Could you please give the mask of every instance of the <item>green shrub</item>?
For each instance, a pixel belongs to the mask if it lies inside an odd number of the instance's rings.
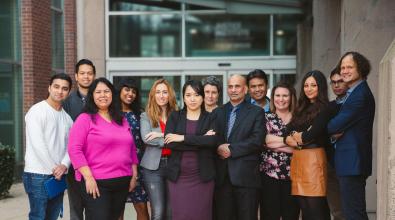
[[[0,143],[0,198],[2,198],[8,195],[9,191],[10,188],[13,182],[14,171],[15,161],[15,152],[13,148],[11,147]]]

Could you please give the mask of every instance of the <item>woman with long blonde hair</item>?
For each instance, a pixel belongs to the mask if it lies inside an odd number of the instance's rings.
[[[167,189],[165,173],[168,158],[171,154],[171,150],[164,147],[164,133],[167,120],[171,112],[177,109],[175,93],[169,82],[164,79],[160,79],[155,81],[150,91],[147,105],[144,113],[141,114],[140,125],[141,123],[141,137],[146,146],[145,152],[140,163],[144,177],[144,182],[148,195],[151,206],[151,220],[155,220],[170,219],[169,205],[166,193]]]

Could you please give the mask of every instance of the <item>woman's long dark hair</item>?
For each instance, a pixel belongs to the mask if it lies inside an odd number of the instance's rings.
[[[202,96],[203,100],[204,100],[205,97],[204,88],[201,82],[202,81],[195,80],[191,79],[193,80],[188,80],[184,85],[182,91],[183,97],[185,96],[185,92],[187,87],[190,86],[198,95]],[[201,108],[202,112],[205,111],[205,106],[203,102],[202,103]],[[186,111],[187,109],[187,107],[184,101],[184,104],[183,111]]]
[[[92,120],[95,121],[95,119],[94,115],[98,113],[98,108],[95,103],[94,101],[93,94],[98,84],[101,83],[105,84],[111,91],[112,93],[112,101],[109,107],[109,113],[111,117],[111,119],[117,123],[117,124],[122,125],[122,116],[119,110],[120,109],[119,104],[116,97],[114,96],[116,95],[114,87],[110,81],[103,77],[94,80],[88,89],[87,100],[83,111],[91,115]]]
[[[298,105],[291,123],[294,127],[298,127],[307,123],[311,123],[321,110],[322,110],[327,106],[329,102],[328,97],[328,91],[327,82],[326,78],[322,72],[318,70],[314,70],[305,74],[305,75],[302,81],[301,87],[300,96],[298,100]],[[313,77],[317,83],[318,89],[318,96],[313,104],[306,95],[304,91],[304,86],[305,82],[309,77]]]
[[[128,106],[134,114],[138,117],[140,117],[141,112],[140,97],[140,93],[134,81],[130,79],[126,79],[128,80],[123,80],[117,85],[116,89],[117,95],[116,93],[119,102],[120,104],[120,109],[122,112],[122,102],[120,98],[120,96],[122,89],[126,87],[134,90],[136,94],[136,96],[132,103],[131,102]]]

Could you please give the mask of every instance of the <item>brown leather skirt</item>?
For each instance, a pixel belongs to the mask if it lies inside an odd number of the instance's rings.
[[[292,188],[291,195],[310,196],[326,196],[327,180],[327,163],[326,156],[324,148],[315,148],[311,149],[295,150],[294,149],[293,154],[291,161],[291,165],[290,172],[292,184]]]

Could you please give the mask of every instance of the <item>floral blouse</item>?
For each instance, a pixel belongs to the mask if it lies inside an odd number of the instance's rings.
[[[132,135],[134,139],[135,145],[136,143],[137,154],[139,161],[140,161],[143,155],[143,150],[142,148],[143,144],[140,132],[140,122],[136,115],[132,112],[123,112],[123,115],[127,120],[131,129]]]
[[[283,152],[276,152],[266,148],[262,152],[261,156],[260,171],[264,173],[270,177],[281,180],[290,180],[290,163],[292,154]],[[282,121],[275,113],[267,112],[269,113],[265,113],[266,121],[267,134],[270,134],[278,136],[283,136],[286,129],[286,125]]]
[[[141,138],[140,129],[140,122],[139,117],[138,117],[132,112],[123,112],[123,115],[127,120],[131,129],[131,132],[135,142],[137,151],[137,156],[139,160],[140,162],[141,160],[144,152],[142,146],[143,148],[143,143]],[[132,192],[129,192],[127,197],[125,202],[132,203],[147,202],[148,200],[148,195],[144,188],[143,184],[144,178],[141,172],[141,168],[142,167],[138,166],[138,175],[139,177],[136,184],[137,184],[135,188]]]

